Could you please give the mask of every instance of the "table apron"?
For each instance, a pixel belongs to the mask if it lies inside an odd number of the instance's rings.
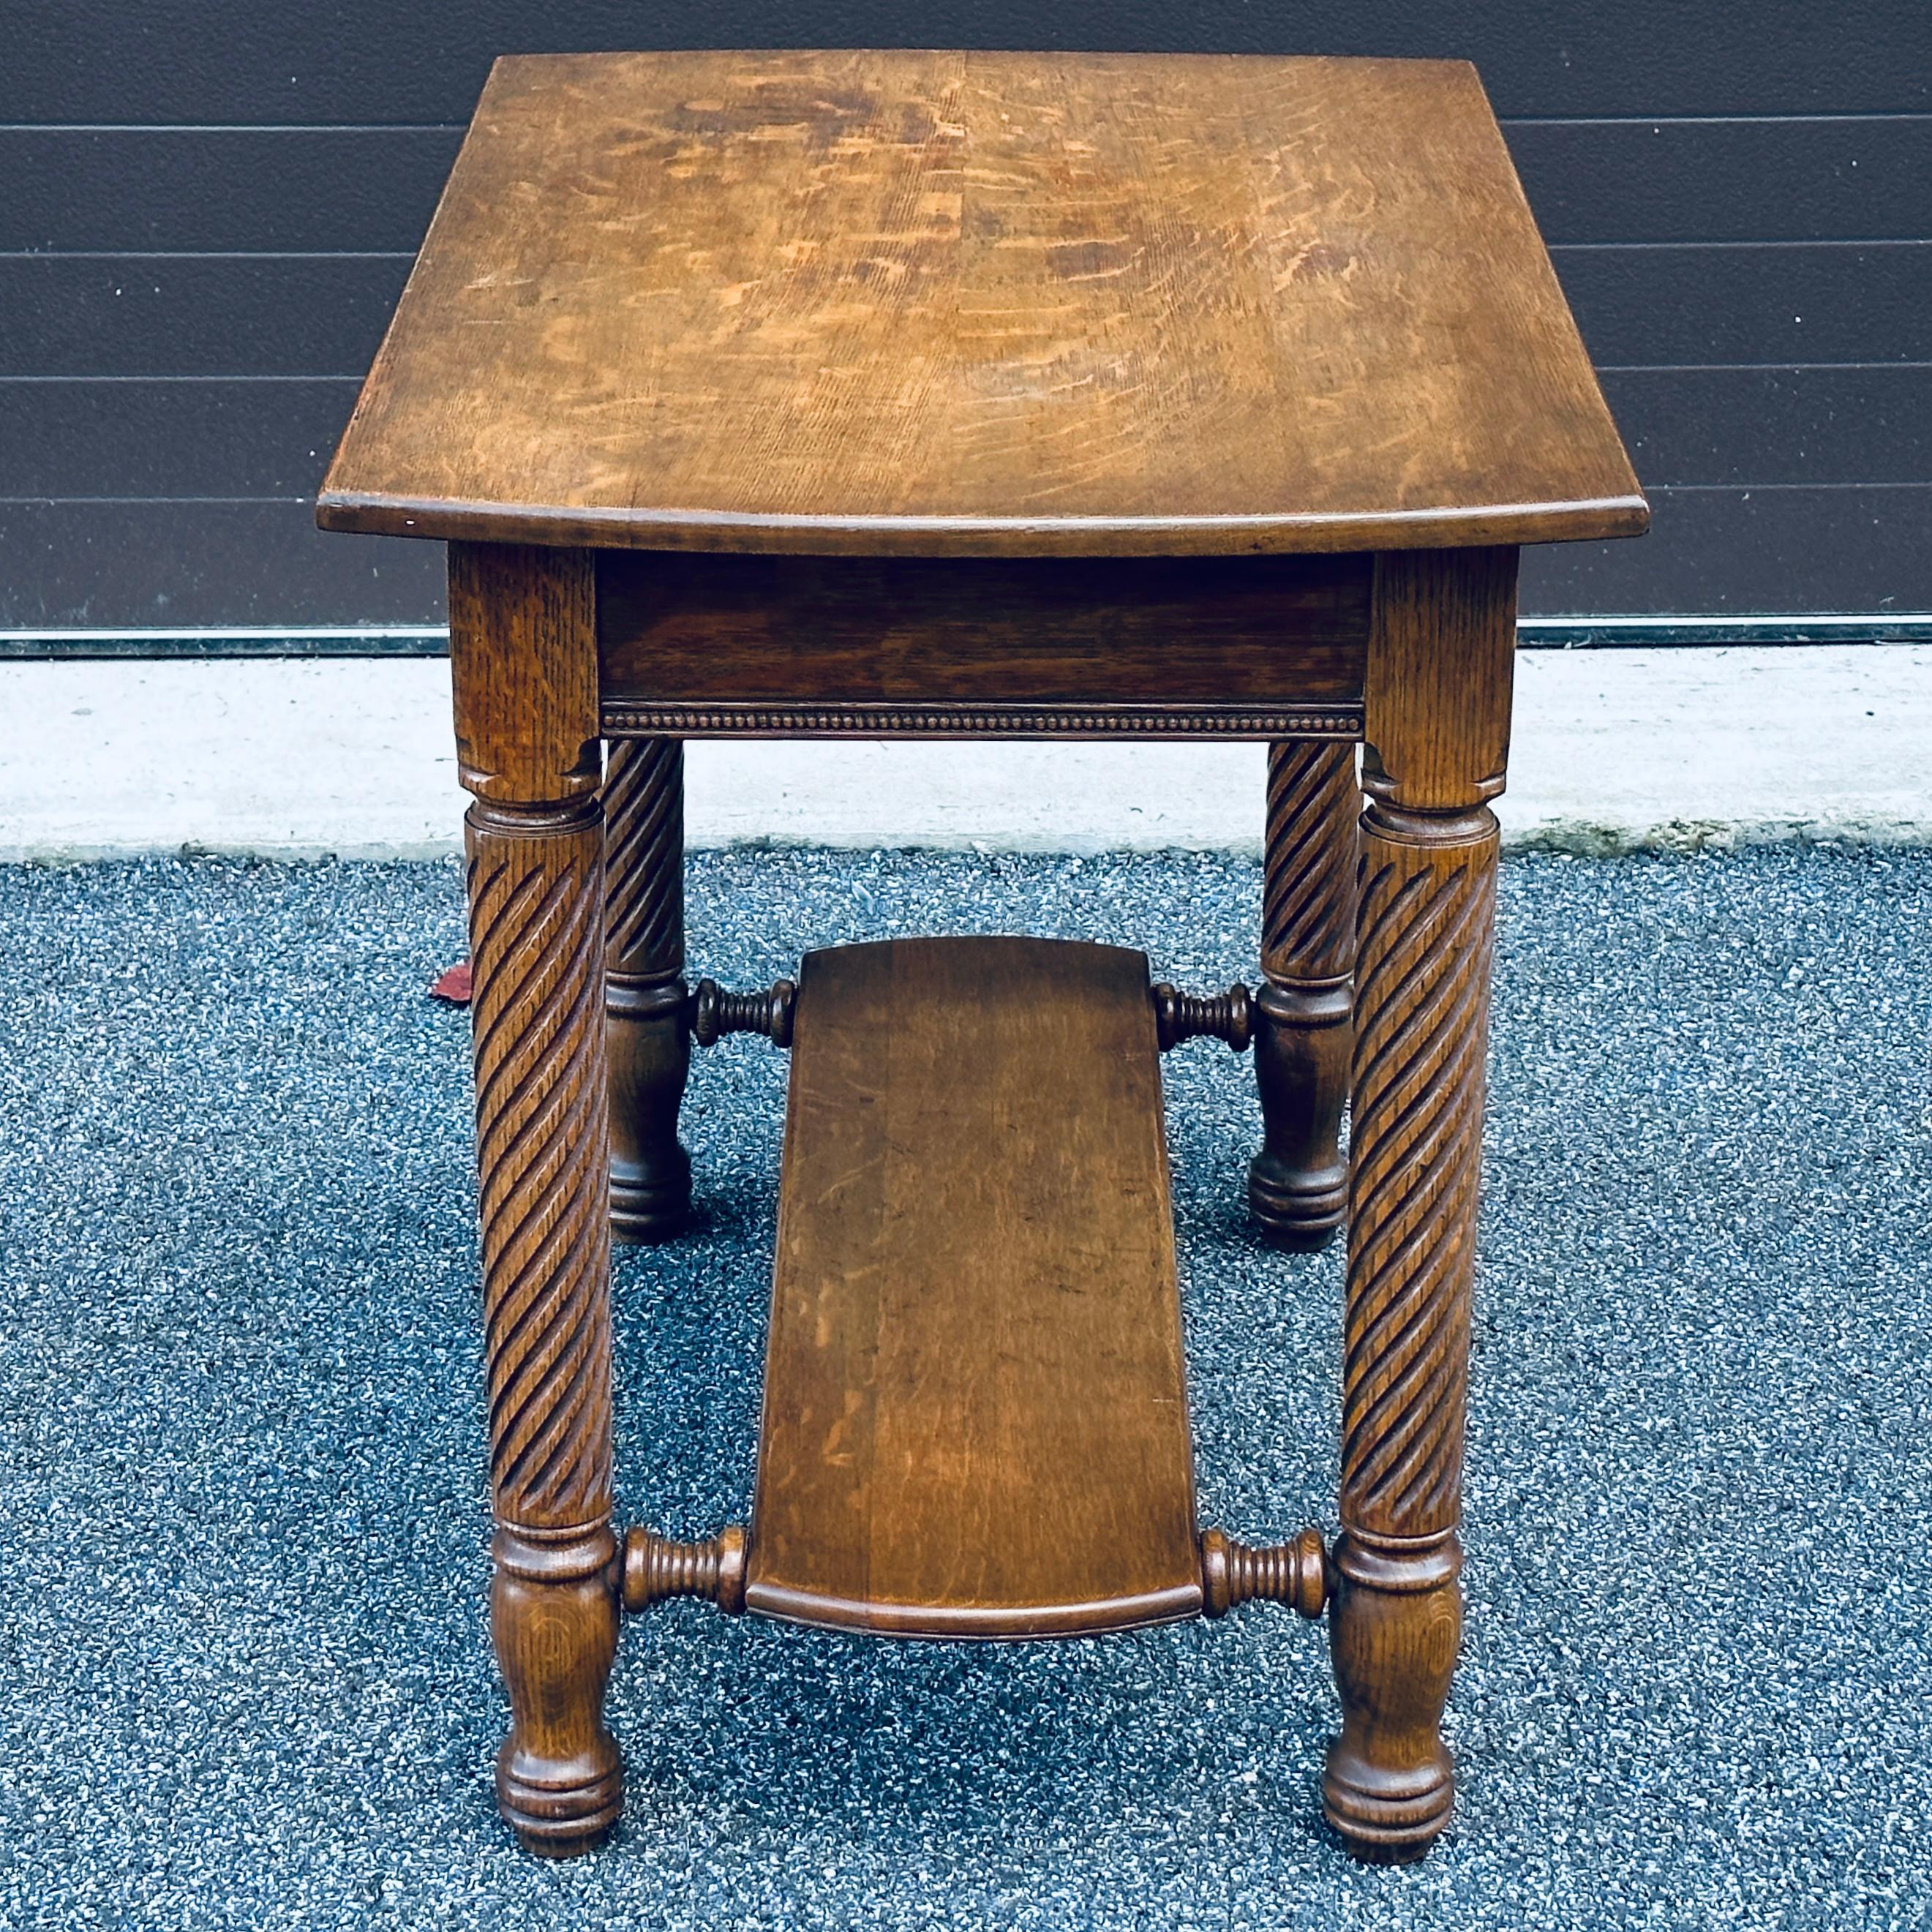
[[[1372,597],[1372,556],[1030,560],[833,558],[604,552],[596,559],[601,714],[606,736],[1254,739],[1359,737]]]

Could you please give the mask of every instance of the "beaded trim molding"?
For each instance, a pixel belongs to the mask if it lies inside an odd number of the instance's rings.
[[[1363,711],[1355,704],[1279,710],[1246,707],[1208,710],[1097,705],[946,707],[869,704],[841,706],[664,704],[619,700],[606,700],[601,715],[606,737],[856,736],[870,738],[1006,737],[1278,740],[1300,737],[1358,740],[1363,731]]]

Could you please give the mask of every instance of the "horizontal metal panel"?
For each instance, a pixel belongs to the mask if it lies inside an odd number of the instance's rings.
[[[16,256],[0,260],[0,314],[8,320],[0,340],[0,375],[361,376],[373,358],[411,266],[409,256],[92,257]]]
[[[457,128],[0,129],[0,176],[10,190],[0,212],[0,250],[187,251],[412,250],[418,244],[461,137]],[[1932,238],[1932,116],[1814,120],[1517,122],[1508,129],[1509,142],[1546,238],[1554,242]]]
[[[360,387],[349,378],[316,381],[95,381],[0,382],[0,497],[314,497]]]
[[[1548,547],[1524,554],[1522,597],[1525,615],[1653,612],[1718,614],[1832,611],[1910,614],[1932,612],[1932,484],[1895,488],[1654,490],[1652,534],[1636,541]]]
[[[1603,386],[1640,478],[1647,487],[1714,484],[1932,483],[1932,363],[1850,368],[1696,369],[1610,372]]]
[[[251,0],[173,0],[52,6],[9,0],[0,16],[0,122],[44,123],[431,123],[466,120],[494,54],[646,46],[979,46],[1422,56],[1474,59],[1503,112],[1570,116],[1922,111],[1932,107],[1932,10],[1921,0],[1853,0],[1829,9],[1793,0],[1755,0],[1751,6],[1687,5],[1683,0],[1558,0],[1540,7],[1444,8],[1432,0],[1368,0],[1340,9],[1330,0],[1197,0],[1183,8],[1165,0],[927,0],[914,19],[884,0],[716,0],[704,9],[640,8],[628,0],[580,0],[569,8],[539,8],[526,0],[346,0],[326,8],[261,5]]]
[[[0,349],[0,374],[359,376],[373,356],[409,268],[406,256],[92,258],[17,257],[0,260],[0,311],[9,321]],[[1932,242],[1848,245],[1559,248],[1556,264],[1594,357],[1608,367],[1925,361],[1932,298]]]
[[[356,399],[356,380],[0,382],[0,496],[312,496]],[[1646,485],[1932,482],[1932,364],[1834,368],[1712,369],[1611,371],[1604,389]]]
[[[461,139],[460,129],[0,129],[0,177],[8,186],[0,212],[0,251],[413,251],[418,245]]]
[[[1553,251],[1558,273],[1593,358],[1602,367],[1766,364],[1925,361],[1932,337],[1932,242],[1846,244],[1563,248]]]
[[[1524,186],[1546,240],[1552,243],[1932,238],[1932,116],[1907,118],[1515,123],[1504,130]]]
[[[328,536],[314,528],[312,507],[304,502],[210,503],[0,504],[0,628],[123,626],[168,628],[274,623],[427,623],[442,621],[445,565],[442,545],[398,539]]]

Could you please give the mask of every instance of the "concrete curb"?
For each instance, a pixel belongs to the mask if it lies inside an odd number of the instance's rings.
[[[455,785],[446,662],[408,658],[0,663],[0,861],[68,862],[185,850],[276,859],[434,859],[458,850],[463,796]],[[1508,847],[1598,854],[1789,842],[1932,844],[1932,645],[1899,644],[1522,652],[1520,656],[1510,791],[1498,806]],[[695,744],[689,753],[688,836],[692,846],[778,844],[1066,851],[1173,849],[1258,850],[1263,752],[1254,745]]]

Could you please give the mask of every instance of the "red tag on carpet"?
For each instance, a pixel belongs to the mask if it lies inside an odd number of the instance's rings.
[[[430,989],[430,997],[456,1005],[467,1005],[472,998],[472,974],[470,963],[466,959],[448,968],[439,976]]]

